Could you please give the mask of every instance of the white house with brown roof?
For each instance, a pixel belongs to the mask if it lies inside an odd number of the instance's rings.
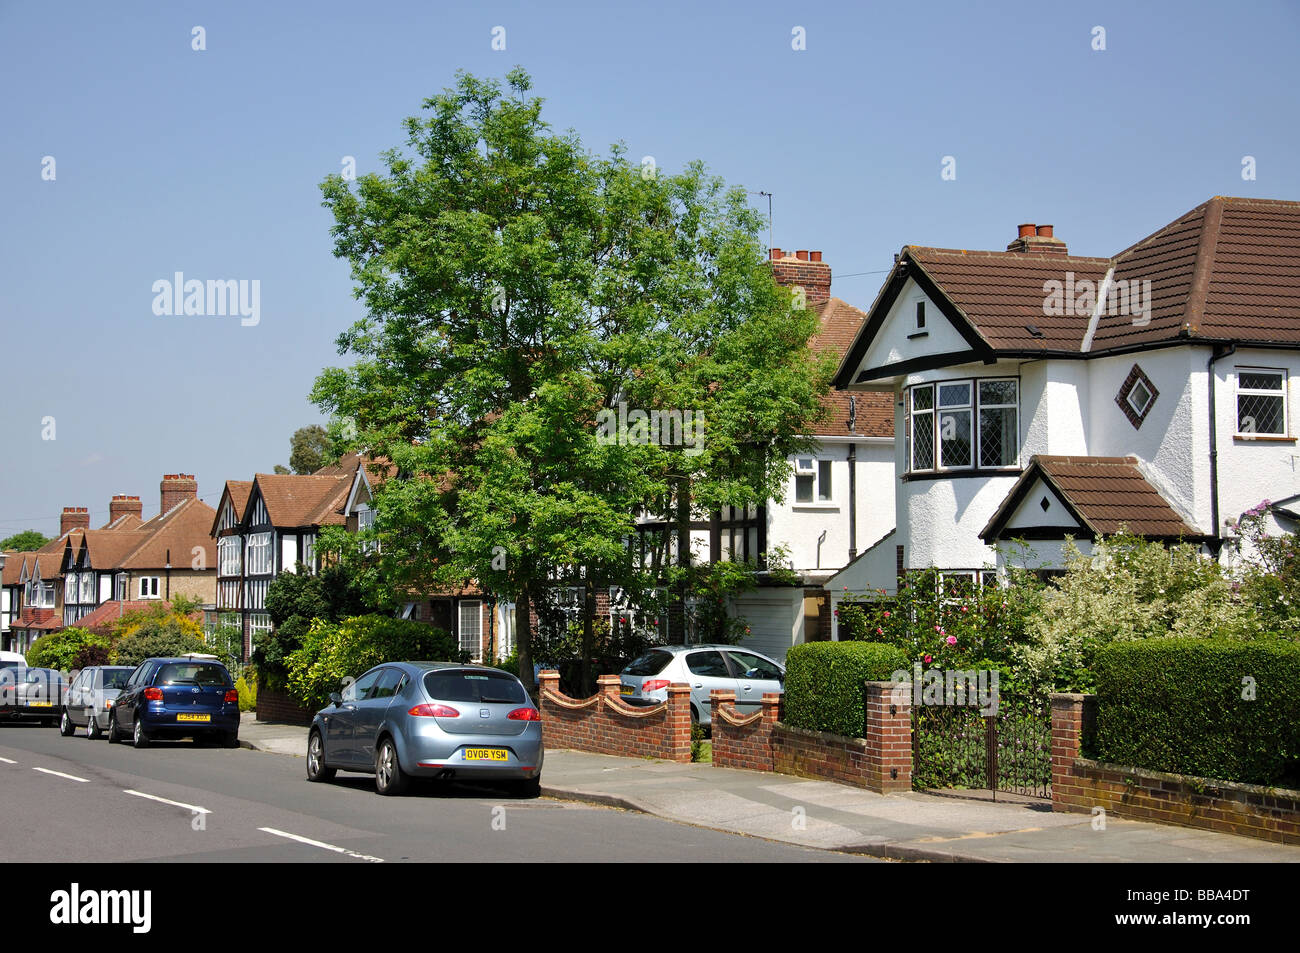
[[[894,404],[897,532],[829,583],[835,593],[895,587],[900,571],[932,566],[968,578],[998,569],[1000,543],[1023,538],[1043,567],[1060,567],[1060,547],[1067,534],[1086,543],[1121,526],[1153,538],[1187,538],[1218,555],[1223,549],[1224,522],[1266,499],[1278,501],[1300,492],[1295,431],[1290,412],[1293,374],[1300,372],[1300,202],[1215,197],[1109,259],[1071,255],[1051,226],[1022,225],[1017,238],[1002,252],[904,246],[837,373],[836,386],[851,393],[885,393]]]

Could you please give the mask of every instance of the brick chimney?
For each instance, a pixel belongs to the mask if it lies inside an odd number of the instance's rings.
[[[142,518],[142,505],[140,497],[117,494],[110,499],[109,521],[110,525],[114,523],[121,517],[130,514]]]
[[[192,474],[166,474],[161,482],[160,487],[160,514],[164,514],[185,500],[197,498],[197,482]]]
[[[70,530],[79,529],[85,530],[89,529],[90,519],[88,508],[84,507],[64,507],[61,515],[60,536],[66,535]]]
[[[1018,226],[1018,237],[1006,247],[1008,252],[1045,255],[1064,256],[1068,254],[1066,243],[1054,236],[1054,225],[1038,225],[1027,223]]]
[[[804,288],[806,304],[811,307],[829,300],[832,275],[829,265],[822,262],[822,251],[799,250],[792,252],[773,247],[770,251],[770,262],[775,280],[783,286],[798,286]]]

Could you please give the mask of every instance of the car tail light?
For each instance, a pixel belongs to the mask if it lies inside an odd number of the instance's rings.
[[[511,720],[534,721],[540,721],[540,714],[535,708],[529,707],[512,710],[507,717]]]
[[[459,717],[460,712],[449,706],[438,704],[421,704],[413,707],[408,711],[408,715],[415,716],[439,717],[452,718]]]
[[[163,693],[161,689],[157,687],[149,687],[144,690],[143,697],[149,701],[159,701],[163,699]]]
[[[642,692],[646,693],[667,688],[670,684],[669,680],[663,679],[651,679],[643,682],[642,687]]]
[[[230,689],[225,692],[224,699],[226,703],[238,702],[238,691],[235,689]]]

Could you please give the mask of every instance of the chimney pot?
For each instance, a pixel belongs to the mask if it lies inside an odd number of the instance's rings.
[[[1037,236],[1050,238],[1053,237],[1053,225],[1037,225]]]
[[[797,250],[796,255],[797,259],[804,261],[809,261],[809,254],[807,250]]]
[[[771,260],[778,260],[783,257],[782,249],[774,247],[775,248],[770,249],[770,256]]]
[[[1018,237],[1023,238],[1036,236],[1036,226],[1032,222],[1018,225]]]
[[[822,251],[810,251],[810,260],[813,262],[822,262]]]
[[[63,507],[60,523],[60,536],[65,535],[73,529],[89,529],[89,512],[87,507]]]

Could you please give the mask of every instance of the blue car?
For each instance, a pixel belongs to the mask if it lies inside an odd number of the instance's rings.
[[[227,747],[237,747],[240,716],[237,691],[227,668],[213,657],[195,656],[147,659],[138,666],[122,688],[109,714],[108,735],[110,743],[131,738],[135,747],[144,748],[155,737],[193,737],[196,741],[209,740],[219,741]]]
[[[502,670],[469,664],[430,662],[394,662],[376,666],[331,698],[331,704],[316,714],[308,736],[307,779],[318,782],[332,779],[337,770],[373,773],[379,795],[400,794],[411,777],[507,782],[524,796],[536,796],[540,791],[543,750],[540,716],[518,678]]]

